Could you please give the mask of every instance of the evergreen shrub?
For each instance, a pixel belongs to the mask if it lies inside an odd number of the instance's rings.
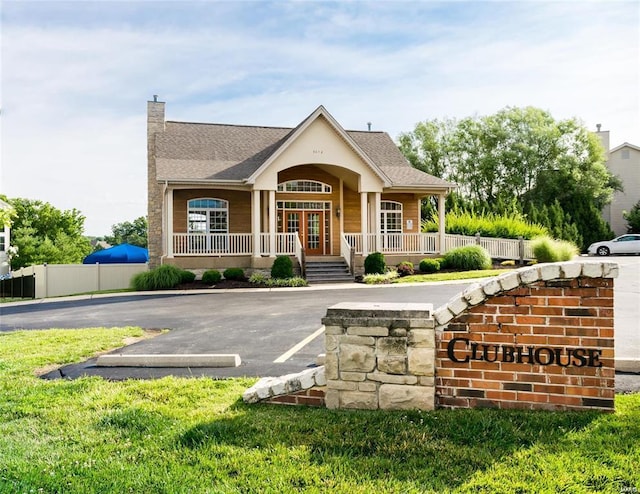
[[[243,269],[239,268],[228,268],[223,272],[224,278],[228,280],[232,280],[241,281],[245,279],[245,277]]]
[[[429,258],[425,258],[420,261],[419,266],[420,271],[424,273],[433,273],[438,272],[441,268],[439,259]]]
[[[490,256],[486,249],[478,245],[470,245],[451,250],[444,255],[447,267],[453,269],[461,270],[463,271],[488,269],[492,267],[492,261]]]
[[[364,265],[365,275],[370,274],[385,274],[386,264],[385,259],[383,254],[379,252],[375,252],[370,254],[365,258]]]
[[[190,283],[194,281],[196,277],[195,273],[192,272],[187,270],[182,270],[180,274],[181,279],[180,282],[183,283]]]
[[[218,282],[222,279],[222,275],[218,270],[212,269],[213,270],[208,270],[203,273],[202,278],[203,283],[207,284],[212,285]]]
[[[271,279],[285,279],[294,277],[293,268],[293,264],[291,258],[284,255],[276,257],[271,269]]]

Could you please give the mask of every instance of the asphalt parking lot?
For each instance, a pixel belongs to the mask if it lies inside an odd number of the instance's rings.
[[[276,376],[300,371],[316,364],[317,355],[324,352],[324,342],[319,329],[327,308],[339,302],[408,302],[431,303],[436,309],[470,284],[470,282],[382,286],[368,286],[357,284],[319,286],[299,289],[215,290],[204,292],[172,292],[160,294],[121,294],[105,296],[77,297],[1,305],[0,332],[18,329],[30,329],[138,326],[149,329],[169,329],[165,334],[125,347],[117,352],[125,354],[169,354],[238,353],[243,363],[235,368],[146,368],[126,367],[114,368],[96,367],[93,359],[83,363],[67,366],[50,374],[50,378],[72,378],[82,375],[99,375],[109,379],[152,378],[168,375],[189,376],[206,376],[217,378],[248,376]],[[620,264],[620,277],[616,280],[615,299],[616,358],[640,359],[640,256],[607,258]],[[621,391],[640,390],[640,374],[619,374],[616,385]]]

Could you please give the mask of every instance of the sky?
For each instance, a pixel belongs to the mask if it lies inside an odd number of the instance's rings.
[[[135,1],[113,0],[39,1],[1,0],[0,129],[0,194],[47,202],[62,210],[78,209],[85,218],[85,235],[108,236],[113,225],[146,215],[146,102],[156,96],[165,103],[167,120],[294,127],[322,104],[348,130],[386,130],[394,139],[424,120],[490,115],[506,107],[534,106],[550,112],[555,119],[576,118],[593,131],[597,124],[610,131],[611,147],[627,142],[640,146],[640,2],[636,1],[373,1]]]

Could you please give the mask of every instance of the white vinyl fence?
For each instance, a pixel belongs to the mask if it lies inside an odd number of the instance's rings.
[[[135,274],[148,270],[148,263],[136,263],[134,264],[68,264],[36,265],[13,271],[11,277],[30,276],[35,276],[35,298],[42,298],[62,296],[97,291],[125,289],[129,287],[131,279]]]

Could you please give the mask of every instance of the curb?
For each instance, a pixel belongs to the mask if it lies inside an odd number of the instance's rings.
[[[236,367],[240,366],[241,360],[239,354],[132,354],[109,354],[99,356],[96,362],[96,367],[153,367],[174,368],[205,367],[209,368]]]

